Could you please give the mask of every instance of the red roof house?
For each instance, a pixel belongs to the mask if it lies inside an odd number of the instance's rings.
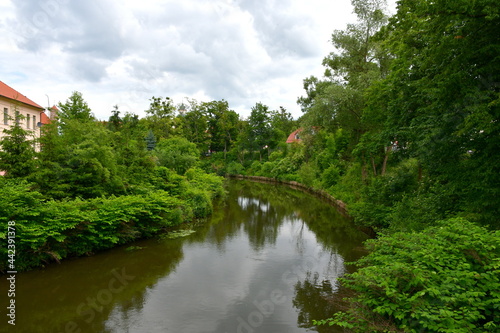
[[[296,130],[289,135],[286,141],[286,143],[298,143],[302,141],[300,137],[300,134],[303,130],[303,128],[300,128]]]
[[[40,128],[43,123],[43,117],[47,115],[43,114],[44,108],[27,97],[1,81],[0,82],[0,139],[6,135],[3,131],[9,129],[16,124],[18,124],[29,132],[31,137],[34,139],[38,139],[41,133]],[[39,149],[38,145],[35,149]]]
[[[8,99],[17,101],[30,106],[33,107],[40,109],[40,111],[44,110],[44,108],[27,97],[21,94],[17,91],[4,83],[0,80],[0,96],[2,96],[8,98]]]
[[[42,125],[50,124],[51,120],[43,111],[40,115],[40,121]]]

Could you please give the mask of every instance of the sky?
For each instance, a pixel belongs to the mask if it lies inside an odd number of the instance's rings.
[[[333,50],[329,38],[335,29],[345,29],[348,23],[356,23],[350,0],[112,0],[75,1],[67,0],[26,0],[20,1],[0,0],[0,80],[44,107],[66,101],[73,91],[80,91],[97,119],[108,119],[115,104],[122,113],[130,112],[143,116],[152,96],[172,98],[175,104],[186,103],[188,98],[200,101],[227,100],[230,108],[247,118],[254,104],[260,102],[275,110],[282,106],[297,119],[302,113],[295,100],[303,94],[303,79],[312,75],[320,77],[324,70],[321,64],[323,58]],[[393,1],[388,8],[396,8]]]

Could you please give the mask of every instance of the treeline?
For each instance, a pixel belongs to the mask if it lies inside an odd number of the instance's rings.
[[[0,178],[0,252],[1,260],[0,271],[15,270],[21,271],[40,266],[72,256],[87,255],[140,238],[149,237],[168,228],[193,219],[205,217],[212,213],[213,201],[224,194],[222,177],[207,173],[200,168],[200,154],[195,144],[182,137],[174,137],[168,132],[154,140],[153,132],[161,133],[164,120],[155,112],[144,119],[130,113],[117,122],[119,112],[115,109],[109,122],[97,121],[80,93],[76,92],[64,103],[60,103],[57,118],[42,128],[43,134],[37,143],[30,139],[30,135],[17,121],[0,142],[0,169],[6,172],[5,176]],[[150,110],[155,110],[156,101],[153,97]]]

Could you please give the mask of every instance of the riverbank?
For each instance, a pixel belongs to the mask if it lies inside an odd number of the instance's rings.
[[[227,177],[237,179],[245,179],[262,182],[268,183],[272,183],[285,185],[307,192],[319,197],[323,198],[332,203],[337,207],[340,213],[347,217],[350,217],[348,213],[347,206],[343,201],[337,199],[325,191],[323,190],[316,189],[295,181],[290,181],[278,180],[274,178],[265,177],[259,176],[231,175],[227,175]]]
[[[285,185],[301,191],[306,192],[310,194],[320,198],[328,202],[337,209],[337,211],[347,218],[351,219],[353,218],[349,214],[347,205],[341,200],[337,199],[327,192],[323,190],[314,188],[301,183],[295,181],[291,181],[279,180],[274,178],[259,176],[233,175],[229,174],[225,176],[232,179],[249,180],[257,182],[276,184]],[[376,232],[370,227],[356,225],[357,229],[363,232],[372,238],[376,237]]]
[[[12,180],[1,182],[0,189],[5,195],[0,198],[0,227],[0,255],[5,259],[0,262],[0,273],[8,271],[26,271],[68,258],[86,256],[140,239],[151,237],[167,229],[198,218],[204,218],[213,212],[213,201],[224,194],[222,177],[206,174],[198,170],[191,170],[184,176],[178,176],[165,179],[165,189],[148,189],[142,193],[86,199],[46,200],[40,192],[31,190],[28,183]],[[11,234],[14,238],[7,238],[7,230]]]

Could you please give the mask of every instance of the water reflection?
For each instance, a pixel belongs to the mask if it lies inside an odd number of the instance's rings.
[[[196,233],[181,239],[155,239],[138,242],[134,245],[144,248],[137,251],[125,251],[125,247],[116,249],[88,258],[67,261],[60,265],[18,275],[19,292],[18,297],[20,324],[17,328],[19,332],[229,332],[299,332],[314,331],[310,320],[329,317],[336,309],[328,297],[337,290],[336,279],[346,271],[344,261],[352,261],[361,254],[357,250],[365,236],[354,229],[349,221],[319,200],[297,191],[278,186],[238,181],[228,183],[228,199],[218,204],[212,218],[196,226]],[[125,274],[121,282],[116,273]],[[332,328],[320,328],[321,332],[326,332]]]

